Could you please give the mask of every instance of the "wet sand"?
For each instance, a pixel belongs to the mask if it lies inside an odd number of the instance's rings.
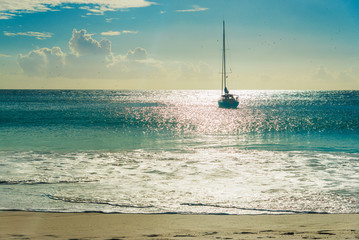
[[[0,239],[124,239],[145,239],[149,240],[182,239],[306,239],[359,239],[359,214],[311,214],[289,215],[201,215],[159,214],[155,215],[137,214],[112,214],[90,213],[49,213],[14,211],[2,211],[0,215]]]

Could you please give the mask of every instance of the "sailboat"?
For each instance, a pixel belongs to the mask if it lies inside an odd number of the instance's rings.
[[[238,96],[236,95],[230,94],[228,89],[227,86],[227,80],[226,65],[226,61],[225,36],[225,23],[223,20],[223,41],[222,60],[222,81],[221,96],[218,102],[220,108],[235,108],[239,105]]]

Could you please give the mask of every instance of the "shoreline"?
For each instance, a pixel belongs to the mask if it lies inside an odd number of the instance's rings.
[[[130,214],[89,212],[83,213],[69,213],[35,212],[13,210],[11,211],[0,211],[0,239],[128,239],[154,239],[158,240],[179,239],[303,239],[359,239],[359,214],[295,214],[255,215],[197,215],[175,214]]]

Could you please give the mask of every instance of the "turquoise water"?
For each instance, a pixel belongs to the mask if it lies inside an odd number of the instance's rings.
[[[359,213],[359,91],[237,91],[241,102],[237,109],[219,109],[217,103],[220,93],[216,91],[123,91],[21,90],[0,90],[0,209],[12,209],[67,212],[98,211],[104,212],[151,213],[262,214],[319,212],[334,213]]]

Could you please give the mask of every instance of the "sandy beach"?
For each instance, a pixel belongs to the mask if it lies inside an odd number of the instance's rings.
[[[10,211],[0,212],[0,239],[7,239],[287,239],[359,239],[359,214],[322,214],[284,215],[184,215],[159,214],[155,215],[135,214],[112,214],[90,213],[53,213]]]

